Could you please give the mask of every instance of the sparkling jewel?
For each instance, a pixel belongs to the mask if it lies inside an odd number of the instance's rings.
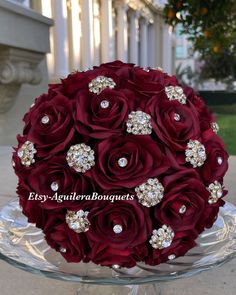
[[[153,230],[152,235],[150,241],[149,241],[153,248],[156,249],[161,249],[169,247],[171,244],[175,235],[174,232],[170,226],[164,225],[161,228]]]
[[[172,260],[176,258],[176,255],[174,254],[170,254],[168,257],[169,260]]]
[[[164,188],[157,178],[149,178],[146,183],[144,183],[134,189],[137,195],[139,202],[144,206],[149,207],[157,205],[161,200],[163,198]]]
[[[94,152],[91,148],[91,147],[82,143],[83,144],[78,144],[71,146],[67,153],[66,161],[67,159],[68,165],[78,172],[80,172],[84,173],[88,170],[92,168],[91,167],[95,165],[95,161]]]
[[[113,227],[113,232],[117,234],[120,234],[121,233],[123,229],[121,225],[118,224]]]
[[[190,140],[187,145],[187,148],[185,152],[186,160],[186,162],[190,162],[194,168],[199,167],[203,165],[206,159],[206,154],[204,145],[202,144],[197,140]]]
[[[151,69],[147,67],[143,67],[142,69],[147,72],[151,71],[149,70]]]
[[[217,122],[212,122],[211,125],[211,127],[214,133],[215,132],[217,134],[219,130],[219,126]]]
[[[170,100],[177,100],[182,104],[186,104],[186,97],[184,93],[182,88],[179,86],[167,86],[166,88],[165,86],[165,91],[167,96],[169,99]]]
[[[109,107],[109,101],[107,100],[102,100],[100,104],[101,108],[105,109]]]
[[[177,113],[175,113],[174,116],[174,120],[176,121],[180,121],[180,115]]]
[[[60,247],[60,249],[59,249],[61,253],[66,253],[67,249],[66,251],[66,248]]]
[[[113,267],[111,268],[118,269],[121,267],[119,265],[115,264],[111,266]]]
[[[218,181],[214,181],[214,183],[212,183],[207,187],[209,188],[207,188],[210,193],[210,198],[209,196],[208,202],[209,204],[213,204],[217,202],[219,198],[221,198],[223,194],[223,190],[221,185]]]
[[[21,160],[21,164],[27,167],[28,167],[35,162],[34,155],[35,153],[36,155],[37,151],[34,147],[34,144],[32,142],[28,141],[27,141],[18,149],[17,154],[18,156]]]
[[[41,123],[44,124],[48,124],[49,122],[49,118],[46,114],[43,118],[42,116]]]
[[[118,161],[118,165],[122,168],[126,167],[128,163],[128,160],[124,157],[120,158]]]
[[[152,133],[151,116],[150,115],[145,113],[146,112],[138,111],[132,111],[129,115],[126,123],[127,127],[127,132],[130,133],[137,135],[141,135],[150,134]]]
[[[218,157],[217,160],[218,164],[221,165],[222,165],[223,161],[223,158],[222,157]]]
[[[85,232],[89,230],[90,223],[87,217],[89,213],[88,211],[78,210],[80,211],[69,211],[68,209],[66,216],[66,222],[68,225],[68,227],[78,233]]]
[[[179,210],[180,215],[181,214],[184,214],[185,213],[187,208],[186,207],[185,205],[182,205]]]
[[[116,85],[116,84],[112,78],[110,78],[103,76],[98,76],[89,83],[88,88],[89,86],[89,91],[93,93],[98,94],[102,92],[105,88],[108,88],[113,89]]]
[[[58,183],[55,181],[53,182],[52,182],[50,186],[52,190],[53,191],[57,191],[59,187]]]

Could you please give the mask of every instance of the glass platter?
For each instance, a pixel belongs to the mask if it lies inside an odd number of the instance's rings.
[[[98,266],[92,263],[67,263],[61,255],[49,247],[45,241],[41,230],[36,228],[33,224],[28,223],[26,217],[22,214],[18,204],[18,200],[16,198],[0,209],[0,258],[13,265],[21,269],[37,274],[56,279],[81,283],[85,283],[87,285],[79,284],[78,294],[122,294],[130,294],[134,295],[139,294],[160,294],[160,288],[158,283],[191,276],[198,273],[222,264],[232,259],[236,254],[236,208],[233,204],[226,202],[225,206],[221,208],[217,219],[212,228],[204,231],[197,240],[197,246],[188,252],[185,256],[154,267],[139,263],[136,267],[129,269],[124,268],[116,269]],[[113,285],[112,289],[108,293],[103,290],[99,293],[99,288],[89,284],[104,285]],[[117,288],[116,285],[123,285],[124,287]],[[138,286],[143,284],[149,284],[144,287]]]

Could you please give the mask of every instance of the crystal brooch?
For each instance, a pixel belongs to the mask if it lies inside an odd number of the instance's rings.
[[[208,202],[209,204],[213,204],[217,202],[219,198],[221,198],[223,195],[223,190],[221,185],[218,181],[214,181],[214,183],[212,183],[207,187],[209,188],[207,188],[210,193],[210,198],[209,196]]]
[[[66,218],[66,222],[68,225],[68,227],[77,233],[80,233],[85,232],[89,230],[90,223],[87,217],[89,213],[88,211],[78,210],[80,211],[67,211]]]
[[[34,156],[37,152],[38,151],[34,148],[34,144],[32,142],[28,141],[27,141],[18,149],[17,154],[18,156],[21,160],[21,164],[27,167],[28,167],[35,162]]]
[[[94,159],[95,161],[94,152],[89,145],[85,145],[83,142],[82,144],[78,144],[71,146],[67,153],[67,155],[66,159],[68,163],[68,165],[74,169],[75,171],[84,173],[88,170],[92,168],[95,164]]]
[[[98,76],[90,82],[88,86],[89,87],[89,91],[93,93],[98,94],[102,92],[105,88],[108,88],[113,89],[116,85],[116,84],[112,78],[110,78],[103,76]]]
[[[187,148],[185,152],[186,160],[186,162],[190,162],[194,168],[199,167],[203,165],[206,159],[206,153],[204,145],[202,144],[197,140],[190,140],[187,145]]]
[[[153,230],[151,238],[149,242],[154,249],[163,249],[169,247],[171,244],[175,235],[174,232],[170,226],[164,225],[161,228]]]
[[[211,128],[213,131],[213,132],[217,134],[219,131],[219,126],[217,122],[212,122],[211,124]]]
[[[183,90],[182,87],[178,86],[166,86],[165,89],[166,94],[169,100],[177,100],[182,104],[186,104],[186,95],[185,95]]]
[[[145,113],[146,112],[138,111],[132,111],[129,115],[126,124],[127,128],[127,132],[136,135],[144,135],[151,134],[152,132],[151,117],[150,115]]]
[[[150,207],[157,205],[161,200],[163,197],[164,188],[157,178],[149,178],[146,183],[144,183],[134,189],[137,195],[139,201],[143,206]]]

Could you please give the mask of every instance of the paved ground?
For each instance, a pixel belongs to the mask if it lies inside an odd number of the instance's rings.
[[[235,277],[236,273],[236,259],[219,268],[213,269],[191,278],[179,280],[163,285],[162,294],[167,295],[235,295],[236,283]],[[75,295],[79,286],[78,284],[63,282],[45,278],[22,271],[15,268],[0,260],[0,295],[49,295],[53,294],[60,295]],[[0,152],[0,205],[6,203],[10,197],[14,195],[16,183],[16,179],[11,170],[9,148],[1,147]],[[236,157],[230,157],[230,168],[224,183],[229,190],[229,195],[228,200],[236,204],[236,181],[235,177],[236,167]],[[100,294],[97,290],[93,292],[79,293],[82,295],[94,294],[113,295],[108,286]],[[143,290],[139,295],[147,295]],[[122,291],[121,294],[125,295]]]

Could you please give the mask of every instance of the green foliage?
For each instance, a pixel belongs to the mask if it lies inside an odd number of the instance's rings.
[[[217,81],[227,77],[231,78],[236,76],[236,0],[230,0],[169,0],[164,9],[164,13],[166,21],[168,24],[174,27],[178,24],[181,24],[183,34],[188,34],[189,38],[193,44],[194,50],[200,52],[201,59],[205,61],[203,68],[203,77],[210,78],[215,78]]]

